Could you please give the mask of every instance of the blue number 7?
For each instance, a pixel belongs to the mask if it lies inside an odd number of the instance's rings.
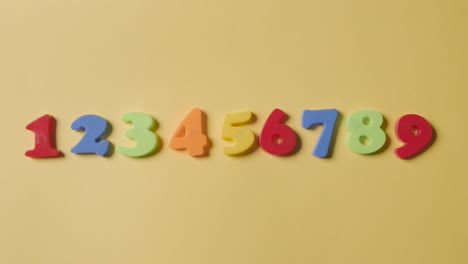
[[[315,125],[321,124],[324,126],[322,131],[317,142],[313,151],[313,155],[319,157],[324,158],[328,156],[330,143],[332,138],[335,125],[338,115],[337,109],[324,109],[320,110],[304,110],[302,116],[302,127],[307,129]]]

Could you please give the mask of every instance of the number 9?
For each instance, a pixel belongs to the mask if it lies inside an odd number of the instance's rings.
[[[397,136],[399,140],[405,143],[402,147],[395,149],[394,152],[396,156],[402,159],[407,159],[415,156],[425,150],[425,148],[429,146],[433,138],[433,129],[430,123],[422,117],[418,115],[414,114],[409,114],[401,117],[397,122],[395,126],[395,131]]]

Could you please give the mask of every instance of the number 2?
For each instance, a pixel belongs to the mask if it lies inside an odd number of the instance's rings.
[[[304,110],[302,117],[302,127],[307,129],[313,126],[318,124],[322,124],[323,128],[313,151],[313,155],[319,157],[324,158],[328,156],[330,143],[332,138],[335,125],[338,115],[337,109],[324,109],[322,110]]]
[[[71,127],[73,130],[78,131],[84,130],[85,132],[80,142],[71,149],[71,153],[81,154],[94,153],[100,156],[104,156],[108,154],[111,144],[108,140],[104,139],[105,134],[109,129],[109,125],[107,121],[101,117],[96,115],[84,115],[75,120],[72,124]]]
[[[125,156],[132,157],[141,157],[148,156],[156,152],[160,146],[160,140],[154,132],[157,126],[157,124],[153,117],[145,113],[135,112],[131,112],[129,113],[125,113],[121,118],[124,122],[133,124],[133,127],[127,130],[125,136],[136,141],[136,145],[132,148],[123,147],[119,146],[116,149],[117,152]]]

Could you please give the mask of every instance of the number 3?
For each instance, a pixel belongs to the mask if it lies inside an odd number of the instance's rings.
[[[132,148],[123,147],[119,146],[116,149],[117,152],[125,156],[130,157],[141,157],[148,156],[155,153],[160,147],[160,141],[158,137],[154,132],[157,127],[157,124],[153,117],[145,113],[137,112],[130,112],[124,114],[121,119],[124,122],[133,124],[133,127],[127,130],[125,136],[131,139],[136,141],[136,145]]]

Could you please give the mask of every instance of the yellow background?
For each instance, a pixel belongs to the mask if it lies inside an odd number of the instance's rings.
[[[347,264],[459,264],[468,263],[468,175],[466,167],[467,139],[468,2],[464,0],[322,0],[223,0],[158,0],[154,1],[114,0],[1,0],[0,5],[0,108],[2,115],[0,161],[0,263],[11,264],[127,264],[131,263],[202,264],[282,264],[286,263]],[[109,139],[116,145],[131,146],[131,142],[122,135],[129,126],[120,121],[120,116],[127,111],[147,111],[159,121],[158,133],[165,143],[160,153],[147,159],[130,159],[116,153],[110,158],[72,155],[69,151],[82,135],[69,129],[71,122],[80,115],[91,113],[103,115],[115,128]],[[251,109],[257,116],[257,123],[247,126],[258,134],[269,113],[278,106],[291,116],[287,123],[302,137],[302,148],[295,156],[284,158],[274,157],[260,149],[248,156],[237,158],[227,157],[222,153],[221,126],[225,113]],[[363,109],[379,110],[388,121],[389,148],[380,155],[360,156],[347,150],[345,119],[350,112]],[[417,113],[427,118],[437,131],[437,140],[426,153],[410,161],[398,160],[392,150],[400,145],[392,131],[397,118],[406,113]],[[198,106],[207,113],[209,136],[213,142],[210,158],[196,159],[168,148],[169,137],[188,111]],[[315,158],[310,154],[320,130],[305,130],[300,127],[301,110],[337,107],[343,116],[333,157],[327,160]],[[23,153],[32,147],[34,135],[23,127],[42,114],[53,114],[57,120],[58,147],[67,155],[59,159],[40,160],[26,158]]]

